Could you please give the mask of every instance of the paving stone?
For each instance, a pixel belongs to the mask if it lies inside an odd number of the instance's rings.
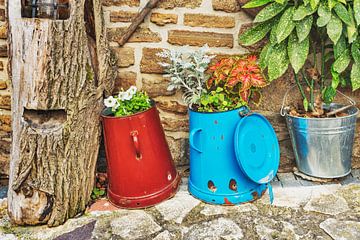
[[[341,240],[351,240],[360,239],[360,222],[350,221],[339,221],[335,219],[331,218],[326,220],[320,224],[320,228],[321,228],[334,239]]]
[[[321,183],[312,181],[301,179],[298,177],[297,180],[300,184],[302,186],[314,186],[321,185],[319,184]]]
[[[357,179],[353,177],[352,174],[348,174],[348,175],[340,179],[341,186],[342,185],[347,185],[354,182],[354,181]]]
[[[166,230],[167,231],[164,231],[157,235],[153,240],[170,240],[175,238],[170,232]]]
[[[18,238],[13,234],[7,234],[1,233],[1,230],[0,233],[0,239],[3,240],[18,240]]]
[[[250,203],[245,203],[247,204],[243,204],[234,206],[223,206],[215,205],[203,204],[205,205],[203,209],[200,213],[206,216],[227,215],[225,214],[237,213],[254,212],[258,211],[257,207],[254,205]]]
[[[304,187],[303,186],[295,187],[273,188],[274,199],[273,206],[283,207],[298,208],[305,205],[312,197],[316,197],[322,194],[331,194],[337,191],[341,186],[340,184],[334,184],[330,185],[323,185]],[[266,204],[270,204],[268,193],[268,190],[260,200],[260,202]]]
[[[346,201],[343,197],[333,194],[329,194],[331,195],[323,195],[319,197],[311,198],[311,199],[306,205],[303,210],[322,213],[324,214],[335,215],[346,212],[350,210]]]
[[[352,169],[351,173],[354,178],[360,179],[360,169]]]
[[[175,196],[175,197],[156,206],[156,209],[161,213],[165,220],[170,221],[175,221],[175,222],[180,224],[189,212],[196,206],[200,203],[200,201],[196,199],[187,192],[182,189],[180,189],[180,190]]]
[[[262,219],[256,219],[255,223],[256,225],[255,227],[256,231],[260,238],[259,239],[269,240],[282,239],[287,239],[292,240],[299,239],[299,236],[295,233],[293,225],[287,222],[278,222],[272,219],[266,218]]]
[[[150,235],[160,231],[162,228],[153,220],[151,216],[143,211],[139,210],[129,212],[127,215],[116,218],[111,221],[110,225],[112,229],[112,233],[121,237],[125,239],[130,239],[128,240],[135,239],[144,238]]]
[[[296,187],[301,186],[300,182],[296,179],[294,174],[292,173],[278,173],[277,175],[283,187]]]
[[[339,195],[345,198],[350,208],[352,213],[359,214],[360,214],[360,184],[358,183],[353,183],[343,187],[338,191]]]
[[[236,223],[229,219],[224,218],[220,218],[207,222],[205,222],[191,226],[184,235],[183,239],[192,240],[204,239],[209,240],[237,240],[243,238],[243,233],[240,227]]]
[[[96,220],[85,225],[70,232],[57,237],[53,240],[67,240],[71,239],[82,240],[86,240],[91,239],[92,235],[96,222]]]
[[[57,227],[50,228],[45,225],[44,226],[28,227],[26,233],[23,233],[23,229],[21,228],[16,228],[15,231],[15,235],[18,231],[24,239],[32,239],[51,240],[55,239],[60,236],[71,232],[88,224],[94,221],[94,219],[92,218],[74,218],[64,222],[66,223]]]

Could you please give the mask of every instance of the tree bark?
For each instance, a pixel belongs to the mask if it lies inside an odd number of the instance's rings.
[[[12,122],[13,134],[10,169],[10,179],[8,197],[8,211],[11,219],[15,224],[25,225],[46,224],[50,226],[56,226],[84,211],[89,201],[94,183],[94,176],[101,130],[100,125],[100,113],[103,107],[103,95],[112,92],[115,69],[106,40],[106,35],[101,8],[101,0],[70,0],[70,19],[64,20],[21,18],[21,1],[8,0],[10,68],[12,85]]]

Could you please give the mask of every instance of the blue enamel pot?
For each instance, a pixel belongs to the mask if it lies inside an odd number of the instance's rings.
[[[203,113],[189,110],[190,120],[190,131],[189,135],[190,147],[190,169],[189,190],[192,195],[205,202],[215,204],[230,205],[243,203],[255,200],[264,194],[267,188],[268,184],[276,174],[279,164],[280,155],[278,142],[274,130],[268,121],[261,115],[254,113],[249,114],[247,108],[241,108],[236,110],[214,113]]]

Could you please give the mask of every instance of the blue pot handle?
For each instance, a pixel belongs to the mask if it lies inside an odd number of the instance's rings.
[[[197,151],[197,152],[202,153],[202,151],[198,148],[195,146],[194,141],[195,134],[201,132],[202,130],[203,129],[195,128],[197,129],[193,129],[190,133],[189,139],[190,143],[190,147]]]

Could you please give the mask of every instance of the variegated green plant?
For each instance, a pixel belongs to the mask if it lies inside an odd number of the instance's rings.
[[[239,41],[243,45],[247,46],[255,44],[267,36],[269,40],[262,50],[260,56],[260,65],[263,70],[267,70],[269,81],[279,78],[286,72],[290,63],[294,72],[296,81],[303,97],[305,110],[314,110],[314,84],[318,80],[324,103],[332,102],[336,94],[336,88],[340,85],[344,86],[349,83],[354,91],[360,88],[360,38],[359,34],[360,18],[360,0],[252,0],[243,7],[246,8],[263,7],[254,20],[255,25],[240,35]],[[319,69],[319,79],[306,73],[304,66],[307,59],[313,59],[314,69]],[[299,83],[298,74],[302,75],[310,90],[310,98],[304,93],[303,86]],[[321,63],[317,64],[317,58],[320,54]]]

